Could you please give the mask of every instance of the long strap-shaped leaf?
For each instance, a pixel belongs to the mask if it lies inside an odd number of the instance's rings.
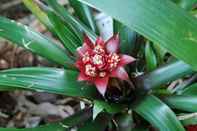
[[[134,50],[136,41],[137,39],[137,33],[133,31],[129,28],[118,21],[116,20],[114,20],[114,32],[115,34],[119,33],[120,37],[120,43],[121,41],[120,47],[120,51],[125,54],[132,54]]]
[[[138,93],[143,95],[143,94],[152,89],[159,87],[163,84],[165,84],[172,81],[185,76],[186,75],[192,74],[193,72],[192,68],[187,64],[181,61],[174,61],[174,62],[167,64],[151,72],[144,75],[142,75],[137,77],[135,83],[136,81],[136,86],[141,88],[136,89]]]
[[[38,18],[40,22],[44,24],[51,32],[54,32],[54,28],[50,21],[49,20],[46,13],[39,8],[38,4],[35,3],[34,0],[23,0],[23,2],[28,9]]]
[[[157,127],[160,131],[184,131],[184,129],[181,124],[177,119],[176,116],[170,109],[167,105],[154,96],[147,96],[147,97],[134,107],[134,110],[145,119],[150,122],[153,126]]]
[[[96,89],[94,88],[89,87],[80,82],[77,82],[77,77],[78,73],[74,71],[52,68],[22,68],[20,69],[14,69],[2,71],[0,73],[0,90],[6,90],[23,89],[46,92],[60,94],[71,96],[85,97],[88,98],[94,98],[96,93]]]
[[[186,88],[178,92],[179,93],[183,94],[181,95],[192,96],[197,96],[197,83],[195,83]]]
[[[80,37],[78,38],[83,37],[82,33],[86,33],[87,34],[94,40],[96,40],[97,35],[84,24],[76,18],[73,17],[64,7],[59,4],[58,4],[57,0],[47,0],[47,2],[49,5],[57,14],[58,15],[62,18],[63,18],[63,20],[77,31],[80,31],[76,33],[79,34],[79,32],[81,32],[81,36],[78,36]],[[83,38],[80,39],[83,40]]]
[[[81,123],[88,120],[91,116],[91,109],[87,109],[75,114],[75,115],[69,117],[62,121],[54,123],[52,123],[42,126],[34,128],[26,128],[22,129],[10,128],[0,128],[0,131],[70,131],[71,129],[72,128],[80,123]]]
[[[57,35],[60,39],[62,42],[64,46],[65,47],[71,52],[74,54],[75,54],[76,50],[77,47],[81,45],[80,39],[79,41],[77,38],[71,30],[68,30],[70,29],[66,26],[64,24],[58,16],[52,11],[48,11],[48,13],[49,19],[55,28],[54,29]]]
[[[146,66],[147,71],[152,71],[157,68],[157,58],[152,45],[154,45],[152,43],[148,42],[146,42],[145,48],[145,52]]]
[[[34,31],[26,26],[23,25],[19,23],[17,23],[11,20],[1,17],[0,18],[0,36],[13,42],[20,46],[24,47],[24,48],[33,52],[37,54],[47,58],[59,64],[67,66],[71,63],[71,61],[63,49],[58,46],[57,43],[54,42],[48,38],[41,34]]]
[[[197,93],[195,97],[194,95],[192,96],[187,96],[181,95],[169,96],[164,99],[165,103],[169,105],[172,108],[181,110],[189,112],[197,112]]]
[[[103,114],[101,113],[95,120],[91,119],[84,124],[85,125],[81,127],[78,131],[105,131],[107,126],[108,125],[110,120],[111,120],[111,116],[108,114],[103,113]]]
[[[61,19],[62,18],[57,17],[53,12],[49,10],[47,6],[41,3],[36,3],[39,1],[29,0],[23,0],[23,2],[28,9],[38,18],[40,22],[46,26],[51,32],[59,37],[63,44],[66,48],[72,51],[76,49],[76,44],[81,45],[81,43],[77,36],[75,34],[70,28],[65,25]]]
[[[105,12],[113,17],[117,19],[132,29],[143,35],[155,43],[161,44],[164,47],[171,53],[178,58],[182,59],[188,64],[192,65],[193,69],[197,70],[197,60],[196,62],[197,54],[196,52],[197,48],[197,20],[170,1],[168,0],[123,0],[125,1],[119,0],[79,0],[97,8]]]
[[[97,26],[96,25],[96,21],[94,19],[93,12],[92,8],[91,8],[85,4],[82,3],[75,0],[69,0],[69,2],[74,9],[75,12],[74,12],[82,22],[86,25],[96,33],[98,32]]]

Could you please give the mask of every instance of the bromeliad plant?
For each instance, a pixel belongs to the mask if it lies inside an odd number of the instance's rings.
[[[72,16],[68,11],[55,0],[48,0],[45,4],[37,0],[23,0],[24,3],[43,24],[51,31],[55,38],[59,38],[64,48],[60,47],[57,43],[52,40],[28,27],[13,21],[6,18],[0,17],[0,36],[13,42],[21,46],[34,53],[44,57],[60,65],[63,68],[39,67],[33,67],[5,70],[0,72],[0,91],[25,90],[41,91],[80,98],[87,106],[78,113],[60,122],[50,124],[30,129],[10,129],[0,128],[4,131],[30,131],[40,131],[44,130],[51,131],[61,131],[70,130],[73,128],[84,131],[94,130],[101,131],[107,130],[112,131],[150,130],[173,131],[196,130],[195,126],[197,123],[197,96],[196,77],[197,63],[196,59],[197,55],[197,25],[195,4],[197,0],[100,0],[71,0],[69,1],[75,12]],[[91,7],[103,11],[114,18],[114,35],[108,41],[104,41],[99,36],[99,32],[93,18],[93,11]],[[178,78],[181,82],[176,81]]]
[[[104,96],[106,91],[109,79],[109,77],[116,77],[122,80],[129,80],[128,74],[127,73],[123,67],[125,65],[130,63],[134,61],[134,58],[130,56],[126,55],[122,55],[118,54],[119,46],[119,35],[116,35],[112,37],[105,43],[102,39],[103,38],[98,37],[95,44],[94,45],[88,37],[89,36],[85,36],[83,46],[78,48],[77,50],[80,57],[78,61],[76,62],[76,66],[80,71],[80,73],[78,77],[78,81],[89,81],[95,84],[98,91]]]

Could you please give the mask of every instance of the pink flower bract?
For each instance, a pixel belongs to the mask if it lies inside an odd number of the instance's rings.
[[[122,80],[128,80],[129,78],[127,73],[123,67],[123,66],[132,62],[135,60],[133,57],[127,55],[119,54],[119,35],[115,35],[110,38],[107,42],[104,42],[101,37],[98,37],[95,44],[90,40],[88,36],[85,35],[84,40],[83,46],[78,48],[77,50],[79,57],[79,58],[76,63],[76,67],[79,69],[80,73],[78,77],[78,81],[87,81],[95,84],[98,91],[103,95],[105,94],[107,87],[108,82],[110,77],[114,77],[118,78]]]

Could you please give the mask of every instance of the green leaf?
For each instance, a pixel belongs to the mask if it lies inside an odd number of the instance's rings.
[[[68,50],[74,54],[75,54],[76,50],[77,47],[81,45],[80,40],[78,40],[74,33],[68,28],[64,24],[58,16],[51,11],[48,11],[48,15],[50,20],[54,27],[54,29],[57,35],[63,43],[64,47],[66,47]]]
[[[191,10],[193,6],[193,5],[197,4],[197,0],[179,0],[178,5],[183,8],[187,10]]]
[[[79,125],[78,124],[83,122],[89,119],[91,115],[89,114],[91,114],[89,108],[88,110],[84,110],[75,114],[74,115],[69,117],[62,121],[54,123],[52,123],[42,126],[34,128],[26,128],[22,129],[10,128],[0,128],[1,131],[70,131],[70,128],[74,127],[75,125]]]
[[[132,117],[132,113],[126,113],[128,112],[124,113],[126,112],[119,114],[118,113],[115,117],[115,120],[117,124],[117,130],[120,131],[134,131],[132,129],[134,125],[134,122]]]
[[[148,128],[144,128],[140,126],[141,127],[136,127],[131,130],[133,131],[149,131],[149,129]]]
[[[161,45],[153,43],[153,47],[155,50],[156,56],[158,60],[158,64],[161,65],[165,62],[164,59],[167,52]]]
[[[93,104],[94,102],[93,111],[93,121],[97,116],[98,115],[103,111],[106,111],[111,114],[118,113],[116,112],[121,112],[124,108],[125,106],[123,105],[111,103],[108,103],[104,101],[98,100],[94,100]]]
[[[52,8],[56,13],[56,15],[60,16],[62,19],[63,20],[72,28],[81,40],[82,42],[83,40],[83,33],[85,33],[90,36],[93,40],[96,40],[96,36],[97,38],[96,34],[85,25],[76,18],[75,18],[62,6],[58,4],[56,0],[47,0],[47,2]],[[79,33],[80,31],[80,35]]]
[[[109,114],[101,113],[103,114],[99,114],[99,116],[94,120],[91,119],[87,122],[80,128],[79,127],[79,131],[105,131],[106,128],[108,124],[111,119],[111,116]]]
[[[97,107],[94,107],[98,109],[99,107],[99,110],[103,109],[107,111],[107,112],[112,114],[122,111],[124,109],[125,105],[118,104],[114,103],[110,103],[100,100],[95,100],[94,102],[94,106],[95,106]]]
[[[34,31],[26,26],[23,25],[19,23],[17,23],[12,20],[7,19],[2,17],[0,17],[0,36],[13,42],[20,46],[21,46],[30,51],[44,57],[57,63],[65,66],[66,67],[70,67],[70,64],[73,64],[72,60],[66,55],[65,51],[54,42],[48,38],[41,34]]]
[[[103,11],[114,18],[126,25],[133,30],[139,33],[147,38],[151,41],[158,44],[162,45],[169,52],[176,57],[191,65],[193,69],[197,70],[197,63],[196,59],[197,57],[197,53],[194,51],[197,50],[197,20],[189,14],[177,6],[169,0],[148,0],[150,1],[144,0],[124,0],[124,2],[121,0],[79,0],[98,9]]]
[[[163,66],[151,72],[144,75],[142,75],[136,78],[136,83],[137,87],[141,87],[142,88],[138,88],[138,93],[143,95],[145,93],[148,91],[157,87],[159,87],[163,84],[167,84],[165,83],[170,82],[177,79],[189,74],[192,74],[193,72],[190,66],[181,61],[177,61],[170,63]]]
[[[184,126],[192,125],[196,125],[197,123],[197,113],[191,113],[189,114],[182,114],[178,116],[179,119]]]
[[[191,14],[196,18],[197,18],[197,9],[196,9],[192,11],[191,10]]]
[[[93,15],[93,11],[92,8],[91,8],[88,6],[82,3],[75,0],[69,0],[69,2],[74,9],[75,12],[74,12],[79,18],[83,23],[96,33],[98,32],[98,31],[95,20]]]
[[[186,88],[182,91],[181,92],[182,95],[187,95],[191,96],[189,95],[193,96],[197,96],[197,83],[195,83]]]
[[[70,96],[75,96],[89,98],[93,99],[96,95],[96,90],[94,87],[88,86],[81,82],[77,82],[77,78],[78,74],[76,71],[66,70],[54,68],[45,68],[41,67],[39,68],[24,68],[5,70],[0,72],[0,91],[2,87],[3,89],[7,88],[7,90],[19,89],[23,89],[32,90],[40,92],[46,92],[65,95]]]
[[[114,32],[115,34],[119,33],[120,37],[120,44],[121,42],[120,46],[121,52],[127,54],[131,54],[135,46],[135,44],[137,37],[137,33],[129,29],[129,28],[118,21],[114,20]]]
[[[23,0],[24,3],[31,11],[42,23],[48,27],[50,31],[51,31],[55,34],[57,34],[62,41],[64,46],[65,47],[71,51],[71,52],[75,52],[76,48],[81,45],[81,41],[75,36],[74,32],[67,27],[69,26],[64,25],[64,23],[61,19],[61,18],[54,14],[54,12],[48,9],[42,10],[41,10],[36,2],[37,1],[29,0]],[[46,6],[45,8],[47,8]]]
[[[53,26],[49,20],[46,13],[41,9],[40,8],[36,2],[32,0],[23,0],[23,2],[28,9],[38,18],[40,22],[44,24],[51,32],[54,32],[54,28]]]
[[[151,71],[157,68],[157,59],[155,53],[153,49],[152,43],[148,42],[147,42],[145,46],[145,52],[146,66],[148,71]]]
[[[68,28],[69,27],[63,24],[65,23],[50,10],[44,5],[39,4],[35,1],[31,0],[23,0],[23,2],[28,8],[41,22],[42,23],[50,30],[53,34],[58,35],[63,42],[64,47],[67,47],[68,50],[68,47],[71,51],[71,52],[75,51],[76,47],[76,45],[80,46],[81,45],[81,41],[77,39],[77,35],[76,37],[73,31]],[[75,46],[72,48],[70,47]],[[42,6],[41,8],[39,7]],[[40,9],[43,8],[45,9]]]
[[[184,129],[181,124],[177,119],[175,114],[170,110],[170,108],[157,98],[153,96],[148,96],[146,97],[134,107],[134,111],[136,112],[140,115],[145,119],[150,122],[153,126],[158,128],[161,131],[184,131]]]
[[[68,127],[60,122],[58,125],[58,123],[54,124],[49,124],[42,126],[34,128],[26,128],[22,129],[10,128],[0,128],[1,131],[69,131],[69,129],[67,129]]]
[[[100,113],[104,110],[104,107],[101,103],[100,105],[100,101],[94,101],[93,110],[93,120],[95,120],[95,119],[98,115]]]
[[[165,103],[169,105],[172,108],[181,110],[189,112],[197,112],[197,96],[190,96],[176,95],[178,96],[174,95],[176,96],[168,96],[165,98],[164,99]]]
[[[110,103],[100,100],[94,100],[93,104],[94,102],[93,111],[93,121],[97,116],[98,114],[105,110],[106,111],[111,114],[118,113],[116,112],[121,112],[124,108],[126,106],[119,104]]]

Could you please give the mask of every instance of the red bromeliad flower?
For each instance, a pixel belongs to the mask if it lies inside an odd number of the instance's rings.
[[[79,55],[79,58],[76,63],[76,67],[80,70],[80,73],[78,77],[78,81],[88,81],[95,84],[97,88],[97,89],[103,96],[105,93],[107,88],[108,80],[109,82],[109,77],[116,77],[122,80],[128,80],[129,78],[127,73],[123,67],[125,65],[134,61],[135,60],[133,57],[126,55],[118,54],[119,50],[119,35],[114,35],[114,36],[110,38],[107,42],[104,42],[101,37],[98,37],[95,44],[90,40],[88,36],[85,36],[83,46],[78,48],[77,51]]]

